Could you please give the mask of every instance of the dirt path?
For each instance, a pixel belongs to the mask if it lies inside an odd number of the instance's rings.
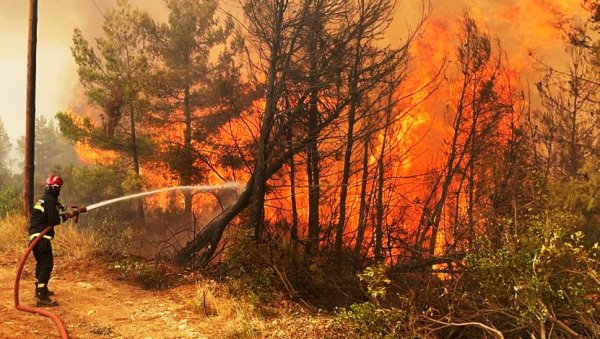
[[[50,286],[55,292],[61,306],[51,309],[65,324],[70,335],[74,338],[206,338],[217,337],[217,332],[213,330],[217,324],[213,319],[202,318],[187,305],[185,299],[193,294],[192,286],[183,286],[166,291],[144,291],[137,287],[110,278],[98,263],[82,262],[77,264],[69,262],[68,267],[57,263]],[[54,338],[59,336],[54,323],[49,319],[14,309],[13,298],[13,288],[17,259],[0,253],[0,338]],[[34,262],[30,259],[25,269],[21,284],[20,297],[22,305],[33,305],[34,301],[32,275]]]
[[[71,338],[264,338],[304,338],[345,337],[339,333],[335,335],[328,329],[332,318],[309,314],[301,308],[286,304],[276,309],[277,316],[257,316],[252,310],[252,305],[236,299],[221,298],[216,304],[216,312],[208,317],[196,308],[194,300],[198,298],[198,286],[192,283],[161,291],[149,291],[117,279],[108,269],[108,264],[98,261],[66,261],[57,257],[50,286],[61,306],[50,309],[64,322]],[[0,338],[60,338],[55,324],[48,318],[16,310],[13,301],[13,287],[18,256],[0,252]],[[33,277],[34,259],[29,258],[21,280],[20,299],[23,305],[34,305]]]

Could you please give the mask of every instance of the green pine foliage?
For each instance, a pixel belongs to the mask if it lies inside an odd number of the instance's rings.
[[[22,201],[19,176],[13,175],[11,168],[13,161],[10,154],[13,146],[7,132],[1,119],[0,120],[0,217],[3,217],[18,209],[22,206]]]

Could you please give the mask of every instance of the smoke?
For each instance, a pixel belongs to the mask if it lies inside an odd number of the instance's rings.
[[[92,39],[101,35],[103,18],[102,14],[115,4],[115,0],[49,0],[39,1],[38,8],[37,71],[36,88],[36,115],[51,118],[59,111],[63,111],[69,107],[82,107],[87,103],[79,84],[76,65],[71,54],[72,36],[74,28],[80,28],[86,37]],[[28,1],[18,0],[1,0],[0,5],[0,40],[4,46],[0,50],[0,100],[3,104],[0,109],[0,115],[10,136],[13,141],[25,133],[25,117],[28,27],[29,7]],[[162,0],[131,0],[132,5],[142,8],[158,19],[166,18],[166,8]]]

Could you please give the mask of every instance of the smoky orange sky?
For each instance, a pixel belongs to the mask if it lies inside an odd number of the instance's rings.
[[[444,53],[453,59],[459,20],[467,8],[481,26],[499,38],[513,66],[519,70],[525,80],[535,80],[531,65],[530,51],[551,64],[563,66],[563,46],[560,33],[553,26],[559,16],[579,18],[585,17],[578,0],[432,0],[433,13],[426,27],[426,33],[420,42],[428,47],[415,55],[417,65],[426,63],[432,65],[440,64]],[[115,0],[40,0],[38,26],[36,114],[51,118],[59,111],[82,105],[86,102],[78,83],[76,68],[70,50],[73,28],[80,28],[88,39],[99,36],[101,30],[102,16],[101,12],[114,5]],[[28,5],[27,0],[0,0],[0,116],[12,141],[24,134],[25,123]],[[421,0],[399,0],[396,16],[388,35],[389,41],[393,43],[405,36],[407,27],[413,26],[419,15]],[[131,0],[133,5],[146,10],[155,18],[165,18],[165,7],[162,0]],[[221,8],[226,11],[233,8],[235,0],[222,1]]]
[[[77,69],[70,50],[74,28],[80,28],[87,38],[97,37],[101,33],[102,13],[115,4],[115,0],[38,0],[38,16],[36,96],[36,115],[51,118],[59,111],[63,111],[69,107],[79,106],[87,102],[78,83]],[[23,135],[25,131],[26,83],[27,73],[27,52],[29,0],[0,0],[0,116],[12,141]],[[154,17],[164,17],[163,1],[153,0],[132,0],[133,5],[145,9]]]

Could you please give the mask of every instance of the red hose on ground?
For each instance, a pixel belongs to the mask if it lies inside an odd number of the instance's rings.
[[[20,305],[19,298],[19,286],[20,280],[25,262],[32,250],[43,237],[46,234],[55,226],[48,226],[41,232],[39,236],[34,239],[27,248],[21,257],[19,263],[17,267],[17,272],[14,287],[14,296],[15,308],[19,310],[28,312],[32,313],[36,313],[49,318],[52,319],[58,328],[62,339],[68,339],[68,335],[65,327],[61,320],[54,314],[45,310],[39,308],[31,307]]]

